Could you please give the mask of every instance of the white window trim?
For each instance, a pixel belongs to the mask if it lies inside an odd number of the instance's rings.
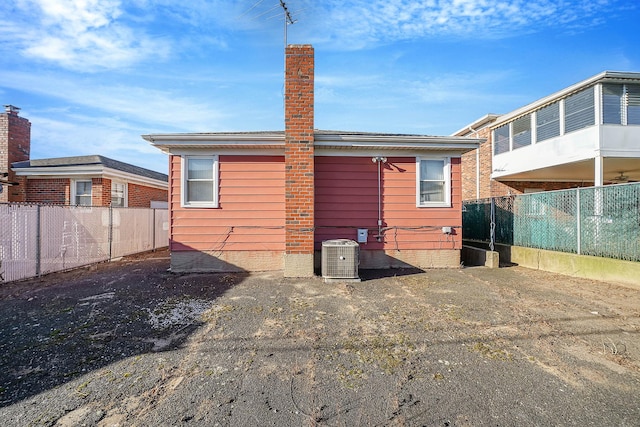
[[[219,190],[219,160],[218,155],[183,155],[181,158],[181,169],[182,173],[181,178],[181,207],[188,208],[218,208]],[[213,194],[213,202],[189,202],[187,199],[187,172],[188,174],[187,165],[189,159],[209,159],[213,160],[213,179],[214,183]]]
[[[74,206],[78,206],[91,207],[93,204],[93,184],[92,179],[79,179],[71,180],[70,197],[70,205]],[[91,203],[87,206],[78,204],[76,199],[77,197],[77,182],[86,182],[90,183],[91,193]]]
[[[451,157],[422,156],[416,158],[416,206],[420,208],[429,207],[451,207]],[[421,202],[420,197],[420,164],[421,160],[439,160],[444,161],[443,173],[445,186],[445,200],[442,202]]]
[[[118,181],[112,180],[111,185],[111,196],[110,203],[112,203],[113,199],[113,195],[114,185],[123,185],[124,187],[123,197],[124,199],[124,203],[123,207],[128,207],[128,183],[123,181]]]

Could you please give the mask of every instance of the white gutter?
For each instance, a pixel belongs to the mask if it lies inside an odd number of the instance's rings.
[[[66,177],[72,178],[85,177],[102,177],[110,179],[116,178],[131,183],[154,187],[162,189],[168,189],[168,182],[161,181],[151,178],[125,172],[95,164],[97,165],[61,166],[49,167],[43,166],[39,167],[19,168],[12,168],[16,176],[24,176],[33,179],[37,179],[51,177],[57,178]]]

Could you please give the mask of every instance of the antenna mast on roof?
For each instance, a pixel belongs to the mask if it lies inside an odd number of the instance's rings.
[[[293,20],[287,7],[285,2],[283,0],[279,0],[281,6],[283,10],[284,16],[284,45],[286,49],[287,43],[287,26],[291,24],[291,25],[297,22]]]

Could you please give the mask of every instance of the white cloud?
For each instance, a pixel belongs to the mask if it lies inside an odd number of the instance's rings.
[[[99,84],[92,80],[72,79],[41,74],[35,80],[32,74],[0,70],[0,78],[6,86],[53,98],[78,107],[84,107],[97,111],[101,115],[123,118],[148,126],[153,126],[155,132],[163,124],[169,129],[176,131],[199,131],[210,130],[212,125],[220,122],[227,116],[210,102],[174,93],[169,90],[150,89],[138,86],[114,85]]]
[[[525,33],[540,32],[554,27],[568,30],[596,25],[600,22],[603,13],[609,12],[616,0],[587,0],[567,1],[539,0],[430,0],[418,2],[411,0],[332,0],[320,3],[305,1],[313,9],[313,13],[304,16],[315,16],[304,29],[302,25],[296,28],[315,43],[330,43],[343,49],[353,49],[400,40],[407,40],[435,36],[442,37],[503,38]]]
[[[19,0],[12,9],[7,7],[0,10],[12,23],[0,25],[0,35],[11,38],[12,48],[17,49],[25,56],[54,63],[68,69],[83,71],[93,71],[126,67],[151,56],[164,57],[169,53],[167,44],[154,39],[138,28],[131,28],[119,20],[124,13],[120,0]]]
[[[64,112],[53,113],[47,110],[44,115],[27,113],[32,126],[31,158],[35,159],[97,154],[146,168],[166,173],[168,164],[167,157],[141,138],[141,129],[132,127],[124,121],[106,117],[90,117],[77,114],[69,115]]]

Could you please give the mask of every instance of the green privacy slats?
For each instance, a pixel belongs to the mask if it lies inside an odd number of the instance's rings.
[[[488,242],[491,240],[491,229],[494,228],[495,243],[498,243],[634,261],[640,261],[640,183],[545,192],[498,198],[494,198],[494,224],[491,223],[491,200],[487,199],[465,202],[463,212],[463,238]]]

